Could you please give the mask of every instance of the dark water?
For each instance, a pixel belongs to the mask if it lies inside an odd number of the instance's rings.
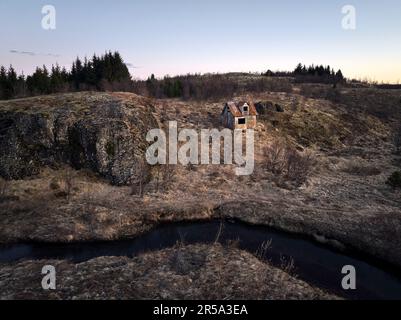
[[[237,222],[224,222],[223,229],[219,241],[224,244],[229,240],[239,240],[239,247],[255,254],[260,247],[262,243],[271,240],[271,245],[267,252],[266,257],[273,265],[280,267],[283,261],[289,261],[292,257],[295,267],[294,272],[299,278],[324,289],[350,299],[401,299],[401,272],[386,265],[373,260],[337,252],[314,242],[300,237],[273,230],[267,227],[252,226]],[[173,246],[176,242],[183,239],[186,244],[214,242],[220,226],[220,221],[179,223],[161,226],[136,239],[93,243],[53,244],[23,244],[0,246],[0,262],[10,262],[25,259],[35,260],[40,259],[64,259],[76,262],[82,262],[100,256],[134,256],[140,253],[169,247]],[[342,276],[341,271],[344,265],[351,265],[356,268],[357,276],[357,290],[351,291],[346,291],[341,288]]]

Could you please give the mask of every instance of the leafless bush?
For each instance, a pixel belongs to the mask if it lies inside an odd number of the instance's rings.
[[[293,149],[287,148],[285,157],[286,167],[286,175],[288,179],[299,184],[301,184],[305,182],[312,168],[315,164],[314,159],[310,153],[306,153],[302,154]]]
[[[162,191],[166,192],[167,191],[171,188],[173,184],[175,179],[176,173],[175,167],[172,165],[167,164],[165,165],[158,165],[153,168],[154,188],[156,193]]]
[[[74,179],[70,171],[66,171],[68,172],[64,175],[64,185],[65,191],[67,195],[67,200],[69,200],[71,194],[74,186]]]
[[[7,198],[9,190],[9,182],[6,180],[0,177],[0,199],[4,199]]]
[[[266,169],[270,172],[279,177],[293,183],[298,186],[303,184],[306,180],[312,169],[315,164],[315,161],[311,153],[300,153],[292,147],[286,146],[280,142],[275,142],[264,150],[265,157]]]
[[[274,174],[281,174],[283,171],[285,167],[284,159],[285,153],[285,149],[282,143],[278,142],[274,142],[271,146],[265,148],[265,152],[264,150],[265,156],[266,166],[267,170],[273,173]]]
[[[49,185],[50,189],[54,190],[57,197],[65,197],[69,201],[74,189],[76,189],[74,176],[71,170],[65,170],[60,173],[56,178],[52,179],[52,180]]]
[[[153,168],[153,175],[155,182],[155,192],[158,193],[159,193],[161,184],[162,174],[162,167],[159,165],[158,165]]]
[[[130,195],[137,195],[141,198],[143,198],[144,194],[144,188],[148,175],[148,170],[147,165],[146,165],[144,160],[139,160],[134,169],[131,180],[131,188]]]
[[[94,196],[93,194],[89,188],[89,186],[87,186],[82,196],[82,202],[83,208],[82,206],[81,216],[91,233],[95,232],[95,226],[97,222],[96,211],[96,205],[94,200]]]
[[[285,272],[290,275],[295,276],[295,268],[294,259],[291,257],[280,256],[280,268]]]
[[[180,245],[177,245],[177,248],[171,258],[171,263],[174,270],[179,274],[183,274],[183,275],[187,274],[188,270],[187,272],[188,266],[187,268],[188,262],[189,261],[186,261],[184,254]]]
[[[261,260],[265,260],[267,255],[268,250],[271,248],[272,241],[271,239],[268,241],[264,241],[258,249],[255,254],[257,258]]]
[[[187,273],[187,269],[188,261],[187,262],[184,255],[185,241],[185,237],[180,230],[178,233],[180,238],[181,239],[176,241],[174,254],[172,255],[171,260],[172,265],[174,270],[181,274],[185,274]]]
[[[165,191],[169,190],[174,182],[175,181],[176,171],[174,166],[172,165],[163,165],[162,172],[162,186]]]

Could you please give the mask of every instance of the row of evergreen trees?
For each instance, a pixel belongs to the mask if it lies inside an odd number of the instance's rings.
[[[5,67],[1,66],[0,69],[0,99],[8,99],[12,98],[16,96],[21,92],[25,91],[26,84],[25,79],[23,75],[18,76],[12,65],[7,71]]]
[[[7,99],[46,94],[64,92],[90,90],[107,91],[129,91],[158,98],[182,98],[186,99],[193,98],[200,99],[225,96],[238,91],[289,90],[288,86],[280,82],[278,88],[272,88],[272,82],[262,79],[249,82],[245,86],[239,87],[238,81],[226,75],[201,75],[197,74],[175,77],[171,78],[167,76],[162,79],[156,79],[153,74],[147,81],[132,81],[129,71],[121,56],[118,52],[108,52],[100,56],[95,55],[90,59],[85,58],[82,62],[78,57],[73,63],[70,71],[55,65],[49,71],[45,66],[38,68],[31,76],[17,75],[12,65],[8,69],[0,67],[0,99]],[[293,72],[275,72],[269,71],[262,75],[270,77],[295,77],[297,82],[314,82],[336,84],[346,81],[340,69],[336,72],[329,66],[308,66],[299,64]],[[278,78],[275,82],[279,82]]]
[[[331,83],[335,84],[340,83],[345,81],[344,77],[341,70],[336,71],[329,66],[317,65],[318,66],[312,65],[307,67],[299,63],[293,72],[293,76],[299,81],[306,82],[304,81],[311,82],[316,82]]]
[[[341,70],[336,71],[329,66],[317,65],[312,65],[308,66],[299,63],[293,71],[278,71],[274,72],[269,70],[261,74],[268,77],[290,77],[294,78],[298,82],[308,82],[317,83],[336,84],[345,82],[346,80],[343,75]]]
[[[18,76],[12,65],[7,69],[1,65],[0,70],[0,99],[9,99],[29,96],[63,92],[89,90],[130,90],[132,87],[132,80],[128,69],[121,56],[118,52],[108,52],[100,56],[95,55],[90,59],[85,58],[83,61],[78,58],[73,62],[70,72],[56,65],[49,70],[44,65],[42,68],[38,67],[32,75],[26,77],[22,74]]]

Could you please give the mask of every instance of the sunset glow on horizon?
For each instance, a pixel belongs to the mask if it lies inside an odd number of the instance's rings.
[[[250,1],[206,1],[192,2],[175,0],[167,2],[158,0],[144,1],[69,1],[55,0],[50,3],[57,9],[57,26],[55,30],[45,30],[41,29],[42,9],[49,1],[2,0],[0,4],[0,10],[3,14],[0,24],[0,65],[13,65],[16,70],[27,75],[33,72],[37,66],[57,64],[69,68],[76,57],[91,57],[94,53],[101,54],[108,50],[119,51],[128,65],[133,78],[145,79],[153,73],[158,77],[191,73],[244,72],[263,72],[267,70],[293,70],[298,63],[329,65],[336,69],[341,69],[346,77],[380,82],[399,83],[401,79],[401,2],[397,0],[374,1],[370,0],[356,0],[351,3],[356,9],[356,30],[343,30],[342,25],[344,1],[327,1],[307,0],[298,2],[287,0],[277,2],[256,0]]]

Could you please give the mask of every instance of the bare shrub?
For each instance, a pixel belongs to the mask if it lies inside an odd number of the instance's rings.
[[[172,165],[163,165],[162,168],[162,186],[163,190],[168,191],[172,186],[175,180],[176,172],[176,170],[174,166]]]
[[[204,266],[206,262],[207,252],[196,252],[196,255],[192,252],[187,250],[183,242],[177,242],[174,248],[175,249],[170,257],[170,263],[171,269],[175,271],[178,274],[182,275],[186,275],[195,272]]]
[[[266,169],[281,179],[291,182],[298,186],[302,185],[306,180],[312,169],[316,163],[314,158],[311,153],[300,153],[292,147],[286,146],[280,142],[276,142],[265,149],[264,153],[265,157]]]
[[[134,171],[131,180],[131,188],[130,195],[136,195],[140,197],[141,198],[143,198],[144,194],[144,188],[148,175],[148,168],[144,160],[140,160],[136,165],[134,168]]]
[[[290,275],[294,277],[296,276],[295,271],[295,266],[294,259],[291,257],[280,256],[280,268],[285,272]]]
[[[172,165],[167,164],[165,165],[157,165],[153,167],[152,176],[153,176],[154,184],[154,190],[157,194],[161,191],[167,192],[165,191],[167,191],[171,188],[175,180],[176,172],[175,167]]]
[[[69,170],[68,170],[64,176],[63,178],[64,180],[64,188],[67,195],[67,199],[69,200],[71,194],[74,186],[74,178]]]
[[[176,241],[175,248],[174,252],[171,258],[172,268],[180,274],[186,274],[187,266],[188,262],[186,260],[184,255],[185,241],[185,237],[179,229],[178,233],[180,238],[181,239]]]
[[[75,189],[77,188],[75,183],[75,179],[71,170],[65,170],[60,173],[56,178],[52,179],[49,185],[50,189],[55,191],[55,195],[58,197],[63,197],[67,199],[69,201],[72,194]]]
[[[272,240],[271,238],[269,241],[264,241],[258,249],[255,254],[258,259],[262,260],[266,260],[267,253],[270,248],[271,248]]]
[[[97,223],[96,210],[96,206],[93,193],[90,191],[89,186],[87,186],[82,196],[82,206],[81,217],[84,222],[87,226],[90,232],[93,233],[95,232],[95,227]]]
[[[187,264],[188,266],[188,261],[186,261],[181,245],[177,245],[177,248],[171,258],[171,262],[173,270],[174,270],[179,274],[185,275],[188,271],[186,270],[188,269]]]
[[[155,192],[159,194],[161,182],[162,176],[162,169],[161,165],[158,165],[153,168],[153,175],[155,182]]]
[[[305,182],[312,168],[315,164],[315,161],[313,157],[310,153],[306,153],[302,154],[293,149],[287,148],[285,156],[286,168],[286,175],[288,179],[298,184],[301,184]]]
[[[8,181],[0,177],[0,198],[4,198],[7,197],[8,192],[9,188],[9,184]]]
[[[282,143],[278,142],[274,142],[272,145],[265,148],[264,152],[267,170],[273,173],[274,174],[281,174],[285,168],[285,164],[283,160],[284,158],[285,153],[285,149]]]

